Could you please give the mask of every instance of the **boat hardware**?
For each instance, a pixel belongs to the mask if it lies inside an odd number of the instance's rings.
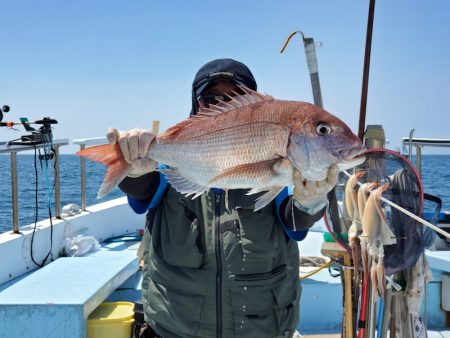
[[[323,108],[319,77],[318,71],[318,67],[315,48],[316,46],[312,37],[305,37],[304,33],[300,31],[295,31],[289,35],[282,48],[279,53],[283,53],[289,42],[294,35],[298,33],[302,35],[302,37],[304,44],[307,62],[308,68],[310,75],[313,93],[314,103],[317,106]],[[319,43],[318,46],[322,46]]]

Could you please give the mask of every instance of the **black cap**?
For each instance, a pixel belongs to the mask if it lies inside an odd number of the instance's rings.
[[[192,105],[191,116],[197,112],[197,98],[208,86],[217,81],[228,81],[236,84],[243,85],[253,90],[257,91],[257,85],[252,73],[247,66],[242,63],[232,59],[217,59],[207,63],[199,69],[194,79],[192,87]]]

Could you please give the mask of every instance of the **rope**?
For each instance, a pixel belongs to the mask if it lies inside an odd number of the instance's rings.
[[[306,275],[300,276],[299,277],[300,280],[304,280],[308,278],[322,270],[332,265],[333,261],[330,261],[328,262],[317,269],[312,271],[312,272],[307,273]]]

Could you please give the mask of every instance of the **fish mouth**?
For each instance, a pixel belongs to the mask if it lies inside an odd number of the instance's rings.
[[[341,162],[341,166],[344,167],[349,168],[357,166],[361,164],[365,161],[365,152],[368,150],[364,147],[362,146],[355,149],[351,149],[350,151],[346,151],[344,158]]]
[[[363,163],[364,162],[366,158],[364,154],[353,157],[354,158],[348,159],[342,161],[342,163],[350,165],[351,164],[352,166],[356,166]]]

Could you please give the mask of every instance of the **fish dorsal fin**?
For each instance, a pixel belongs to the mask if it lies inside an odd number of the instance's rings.
[[[234,95],[233,96],[226,94],[227,100],[220,101],[216,104],[209,107],[211,108],[204,108],[195,116],[201,115],[205,111],[209,112],[212,111],[216,113],[220,113],[232,110],[239,108],[259,102],[273,100],[272,96],[260,93],[256,91],[252,90],[247,87],[243,86],[238,86],[239,89],[244,92],[244,94],[240,94],[234,91],[232,91]]]
[[[193,199],[199,196],[204,192],[208,190],[207,188],[197,184],[182,176],[174,169],[170,168],[166,168],[164,169],[158,169],[158,171],[165,175],[165,177],[171,186],[178,192],[187,196],[193,195],[192,199]]]
[[[227,100],[219,101],[218,103],[207,108],[203,108],[196,114],[191,116],[166,130],[165,132],[158,135],[158,139],[163,139],[174,135],[195,121],[209,119],[214,117],[220,114],[260,102],[273,100],[272,96],[259,93],[244,86],[237,86],[246,94],[239,94],[233,91],[234,96],[226,94]]]

